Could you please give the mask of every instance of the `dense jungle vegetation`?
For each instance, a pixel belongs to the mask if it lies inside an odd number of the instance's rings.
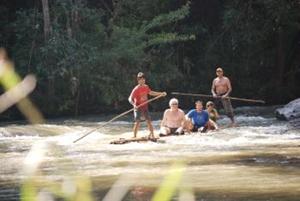
[[[231,80],[233,88],[232,96],[266,100],[268,104],[282,104],[300,96],[300,0],[294,0],[182,0],[25,0],[0,0],[0,46],[7,48],[10,58],[15,64],[16,71],[22,76],[32,72],[38,79],[37,89],[29,96],[46,116],[94,114],[117,112],[130,108],[127,99],[136,82],[135,77],[138,71],[142,71],[146,74],[148,83],[154,91],[174,91],[210,94],[211,83],[215,75],[215,66],[220,65]],[[167,98],[152,105],[152,110],[161,110],[167,107]],[[11,109],[2,114],[2,118],[10,119],[18,116],[17,109]],[[183,107],[192,107],[192,99],[182,98]]]

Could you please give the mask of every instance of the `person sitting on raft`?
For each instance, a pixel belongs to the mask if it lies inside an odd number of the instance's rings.
[[[208,128],[209,130],[213,130],[218,129],[218,126],[216,122],[217,122],[217,119],[219,119],[219,115],[217,111],[214,106],[214,103],[212,101],[208,101],[206,104],[206,111],[208,112],[209,116],[209,121]]]
[[[163,116],[160,129],[160,136],[164,136],[174,134],[180,135],[178,134],[184,134],[183,129],[184,124],[185,120],[185,115],[183,111],[178,107],[178,101],[176,98],[172,98],[169,102],[169,106],[170,108],[165,110]]]
[[[207,111],[203,110],[203,105],[202,101],[199,100],[195,102],[195,109],[190,110],[187,114],[186,116],[188,123],[187,128],[188,132],[204,132],[207,130],[208,126],[209,119],[209,115]]]

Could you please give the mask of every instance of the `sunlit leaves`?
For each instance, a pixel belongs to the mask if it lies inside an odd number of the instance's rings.
[[[152,21],[148,23],[142,27],[142,30],[146,32],[154,28],[160,27],[160,28],[165,25],[172,24],[170,23],[175,23],[180,20],[184,19],[189,13],[189,3],[190,5],[189,1],[187,4],[183,6],[179,9],[175,11],[172,11],[168,13],[157,16],[151,20]]]

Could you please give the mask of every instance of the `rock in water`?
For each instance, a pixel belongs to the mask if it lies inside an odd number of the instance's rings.
[[[276,111],[276,115],[277,119],[282,120],[289,120],[297,118],[300,118],[300,98],[297,99],[292,101],[286,105],[282,108],[277,109]]]
[[[300,116],[289,120],[290,125],[291,125],[295,128],[300,129]]]
[[[282,120],[288,120],[290,124],[294,127],[298,129],[300,129],[300,98],[297,99],[292,101],[286,105],[282,108],[280,108],[276,110],[276,115],[277,119]]]

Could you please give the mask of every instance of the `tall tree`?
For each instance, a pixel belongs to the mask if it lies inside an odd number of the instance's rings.
[[[49,5],[48,0],[42,0],[43,15],[44,23],[44,36],[46,41],[49,37],[52,29],[51,28],[50,18]]]

